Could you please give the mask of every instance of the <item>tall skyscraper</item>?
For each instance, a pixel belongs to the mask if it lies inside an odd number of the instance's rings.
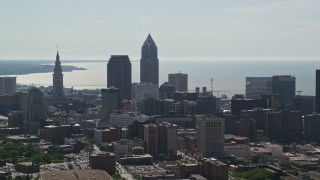
[[[125,99],[129,100],[130,98],[131,100],[131,83],[132,79],[131,74],[131,63],[129,59],[128,55],[112,55],[108,62],[107,67],[107,85],[109,89],[112,85],[113,86],[119,89],[119,100],[121,101]]]
[[[11,93],[15,93],[16,91],[16,77],[0,77],[0,95]]]
[[[113,111],[118,109],[119,107],[119,89],[114,87],[111,87],[107,89],[101,89],[101,102],[102,118],[105,119],[109,119],[109,116]]]
[[[64,98],[63,81],[62,67],[61,66],[60,57],[58,51],[57,51],[55,64],[53,76],[53,96],[54,100],[62,100]]]
[[[196,120],[196,127],[197,147],[197,151],[201,157],[218,157],[223,155],[224,151],[224,146],[225,124],[225,120],[221,118],[219,118],[215,116],[198,116]]]
[[[162,122],[157,125],[157,153],[159,157],[172,157],[172,158],[176,157],[177,153],[177,130],[178,126],[174,124],[171,124],[167,122]]]
[[[184,74],[180,72],[179,73],[171,74],[168,75],[168,82],[174,86],[176,91],[181,92],[187,92],[188,90],[188,74]]]
[[[296,78],[290,75],[283,75],[279,76],[273,76],[272,79],[272,93],[277,94],[281,95],[280,96],[281,107],[284,108],[291,108],[293,105],[293,98],[295,94],[296,88]]]
[[[158,58],[157,47],[155,43],[150,34],[149,34],[142,47],[141,55],[140,68],[140,79],[141,83],[145,83],[147,82],[159,85],[159,62]]]
[[[272,78],[270,77],[246,77],[246,98],[251,99],[256,99],[261,98],[261,95],[264,94],[268,94],[272,93]]]
[[[319,113],[320,113],[320,70],[316,70],[316,112]]]

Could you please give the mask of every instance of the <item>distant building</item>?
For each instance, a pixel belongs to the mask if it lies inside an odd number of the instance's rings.
[[[175,112],[174,101],[175,100],[170,99],[167,99],[163,100],[159,103],[161,104],[160,107],[160,114],[166,114],[170,112]]]
[[[279,157],[283,156],[283,146],[278,144],[272,144],[268,143],[264,145],[264,148],[272,153],[272,156]]]
[[[112,146],[114,151],[114,153],[118,159],[121,156],[132,154],[133,154],[134,148],[142,148],[142,152],[144,151],[143,146],[144,148],[144,143],[142,139],[139,139],[135,138],[134,140],[130,140],[122,139],[121,140],[116,142],[112,142]]]
[[[144,125],[152,123],[154,123],[154,121],[150,119],[148,121],[144,122],[134,121],[133,124],[129,125],[128,128],[128,139],[133,139],[137,138],[145,140],[144,139]]]
[[[204,172],[203,176],[209,179],[226,180],[228,180],[228,165],[216,159],[212,158],[209,159],[203,162],[204,166]]]
[[[86,130],[89,129],[93,129],[98,127],[98,122],[99,124],[100,119],[93,119],[91,120],[83,120],[81,125],[82,129]]]
[[[273,76],[272,79],[272,93],[281,95],[280,96],[280,100],[282,108],[291,108],[293,105],[293,98],[295,94],[296,90],[296,78],[290,75],[282,75],[280,76]]]
[[[224,113],[222,116],[223,119],[225,119],[225,134],[235,134],[236,128],[235,129],[235,124],[238,118],[236,115],[229,113]]]
[[[140,155],[133,155],[123,156],[117,161],[123,165],[152,165],[153,163],[153,157],[151,155],[147,154],[144,154]]]
[[[114,174],[116,170],[116,158],[115,154],[111,153],[100,153],[98,154],[90,154],[89,157],[89,166],[93,169],[97,169],[106,171],[109,174]]]
[[[171,123],[176,125],[180,128],[195,128],[195,122],[193,117],[192,116],[180,115],[175,114],[177,113],[172,112],[164,115],[158,116],[155,117],[156,124],[157,123],[166,122]]]
[[[26,96],[26,100],[23,111],[24,111],[24,130],[29,133],[33,134],[37,134],[37,133],[40,128],[42,123],[46,120],[47,114],[47,110],[45,102],[43,93],[38,89],[34,87],[29,90],[27,95]]]
[[[156,156],[157,154],[157,126],[154,124],[145,124],[144,127],[144,135],[145,149],[146,153],[151,154],[149,155]]]
[[[148,120],[149,118],[150,117],[143,114],[140,114],[135,116],[135,114],[131,112],[132,113],[128,113],[121,111],[117,111],[111,114],[110,115],[110,125],[112,126],[123,127],[127,127],[133,123],[136,120],[140,122],[143,122]]]
[[[14,127],[18,127],[22,129],[23,127],[23,117],[24,119],[23,112],[21,111],[14,111],[10,113],[8,117],[8,126],[9,128]]]
[[[166,157],[175,158],[177,155],[177,125],[168,123],[167,122],[163,122],[157,125],[157,153],[158,157]]]
[[[314,114],[309,114],[304,116],[304,139],[307,141],[318,141],[320,138],[320,114],[316,114],[316,113]]]
[[[61,66],[60,57],[58,51],[57,51],[55,64],[53,76],[53,99],[58,101],[63,99],[64,97],[63,80],[62,68]]]
[[[149,116],[157,115],[161,114],[161,101],[157,100],[159,99],[148,98],[148,99],[143,100],[139,103],[140,107],[139,108],[141,113],[144,114],[148,115]]]
[[[119,141],[121,136],[121,129],[113,127],[109,127],[111,128],[98,129],[94,129],[94,139],[96,144],[109,143],[115,141]]]
[[[267,115],[266,120],[266,136],[270,138],[271,139],[281,139],[282,137],[283,128],[282,127],[282,113],[279,111],[272,111],[274,112],[269,112],[265,115]]]
[[[101,104],[102,118],[105,119],[109,119],[109,116],[113,111],[118,109],[119,107],[120,102],[119,99],[119,89],[114,87],[112,87],[105,89],[101,89]]]
[[[16,77],[0,77],[0,95],[7,94],[12,94],[16,92]]]
[[[16,135],[8,136],[4,139],[7,139],[13,141],[24,143],[33,143],[41,141],[39,140],[41,139],[37,136],[22,134],[24,135]]]
[[[291,141],[300,140],[302,139],[302,130],[303,132],[302,125],[302,114],[300,111],[292,110],[293,111],[288,110],[284,110],[282,111],[283,117],[283,127],[284,139],[287,140]]]
[[[25,93],[14,93],[16,94],[8,94],[0,95],[0,114],[3,115],[7,116],[12,111],[18,111],[16,110],[22,111],[22,105],[26,106],[26,103],[22,103],[21,101],[22,97],[26,98]],[[23,94],[23,96],[21,95]]]
[[[192,101],[197,101],[198,98],[198,94],[196,93],[181,92],[177,92],[175,93],[174,94],[174,101],[181,101],[185,100]]]
[[[184,103],[180,101],[181,102],[177,102],[173,103],[174,107],[174,112],[179,115],[183,115],[184,113],[184,106],[185,104]]]
[[[246,77],[246,98],[249,99],[260,99],[262,94],[267,94],[272,93],[272,78],[270,77]]]
[[[140,82],[143,83],[150,83],[154,84],[158,86],[159,84],[159,64],[157,47],[155,43],[150,34],[149,34],[142,47],[141,53],[140,68]]]
[[[299,111],[281,110],[283,111],[277,111],[267,112],[266,131],[266,136],[272,139],[273,140],[277,140],[290,141],[301,140],[302,136],[302,113]]]
[[[107,67],[107,84],[108,88],[112,87],[113,86],[119,89],[119,97],[120,101],[124,100],[124,99],[128,100],[131,99],[131,82],[132,78],[131,71],[131,63],[128,56],[126,55],[112,55],[108,62]]]
[[[267,112],[273,111],[270,109],[264,109],[260,108],[256,108],[252,110],[246,110],[242,111],[242,113],[244,112],[248,114],[250,118],[254,119],[256,122],[257,131],[258,130],[263,130],[264,134],[266,130],[266,119],[267,115],[266,117]]]
[[[168,99],[172,99],[174,98],[175,88],[173,84],[172,86],[172,84],[168,82],[165,82],[160,86],[159,91],[160,98],[161,100]]]
[[[192,174],[202,174],[203,172],[203,165],[196,162],[184,162],[178,161],[177,165],[174,169],[175,178],[176,177],[180,179],[185,178],[190,178],[188,177]]]
[[[194,101],[182,101],[183,107],[184,107],[183,114],[189,116],[187,115],[193,116],[197,114],[197,107],[198,103]],[[207,113],[205,114],[209,114],[211,113]]]
[[[199,95],[197,101],[196,100],[197,105],[196,110],[196,114],[213,114],[219,112],[219,107],[220,99],[215,97],[216,96],[208,95]]]
[[[159,99],[159,88],[157,84],[147,83],[139,83],[141,84],[137,84],[133,85],[133,90],[134,94],[133,95],[136,101],[139,102],[146,99],[150,98],[155,99]]]
[[[197,151],[200,156],[205,157],[218,157],[223,156],[224,152],[224,146],[225,124],[225,120],[221,118],[219,118],[215,116],[198,116],[196,120],[196,125],[197,147]]]
[[[281,99],[280,94],[268,93],[270,94],[263,94],[261,95],[261,99],[265,101],[266,103],[266,108],[271,109],[271,108],[274,109],[281,109]]]
[[[319,113],[320,113],[320,70],[318,70],[320,69],[316,70],[316,101],[315,99],[316,103],[316,112]]]
[[[161,100],[161,101],[157,99],[150,98],[146,99],[141,101],[142,102],[137,103],[138,111],[139,112],[141,113],[149,116],[158,115],[164,114],[164,111],[174,111],[173,101],[172,100],[168,100],[170,102],[166,102],[168,101],[166,100]],[[165,102],[163,101],[167,101]]]
[[[249,158],[250,146],[245,144],[233,144],[229,143],[231,144],[226,144],[225,149],[225,153],[227,156],[231,156],[232,155],[236,157],[245,159]]]
[[[244,112],[242,112],[239,119],[235,123],[235,131],[234,135],[247,137],[251,140],[249,141],[253,141],[256,139],[257,133],[256,135],[257,130],[256,121],[249,116],[248,113]]]
[[[293,98],[293,109],[300,111],[304,114],[310,114],[314,112],[315,112],[315,96],[309,96],[295,95]]]
[[[232,114],[234,114],[238,116],[240,116],[241,111],[244,110],[250,110],[256,108],[266,108],[266,101],[262,99],[247,99],[242,95],[236,95],[232,97],[231,102],[231,110]]]
[[[171,74],[168,75],[168,82],[174,86],[176,91],[179,92],[188,92],[188,74],[184,74],[180,72],[179,73]]]
[[[43,131],[43,135],[45,140],[53,143],[54,144],[63,144],[65,138],[69,138],[71,134],[79,134],[80,132],[80,126],[79,124],[75,124],[73,125],[64,125],[58,126],[52,125],[48,126],[44,126]]]

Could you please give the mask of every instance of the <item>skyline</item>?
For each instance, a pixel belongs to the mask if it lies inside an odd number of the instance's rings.
[[[0,8],[1,16],[0,52],[2,60],[11,59],[25,59],[44,60],[53,59],[56,49],[56,45],[59,45],[59,51],[63,56],[63,60],[107,60],[111,55],[120,54],[128,55],[133,60],[139,60],[141,55],[141,47],[149,32],[156,42],[159,49],[159,60],[204,60],[231,59],[258,60],[271,59],[275,60],[288,59],[300,60],[311,59],[320,59],[320,23],[320,2],[316,0],[286,0],[256,1],[252,0],[220,2],[206,0],[199,2],[178,0],[174,1],[150,2],[146,0],[131,2],[118,1],[114,2],[97,0],[94,3],[82,0],[78,1],[72,0],[67,2],[61,1],[52,2],[48,1],[31,0],[26,2],[8,1],[2,3]]]

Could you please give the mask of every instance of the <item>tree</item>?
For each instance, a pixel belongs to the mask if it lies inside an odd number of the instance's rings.
[[[240,179],[256,180],[260,180],[271,179],[273,176],[274,175],[270,172],[264,169],[254,168],[256,169],[252,169],[248,171],[240,173],[235,172],[234,174],[233,172],[233,176]]]

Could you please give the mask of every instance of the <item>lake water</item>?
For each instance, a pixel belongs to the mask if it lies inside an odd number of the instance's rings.
[[[193,91],[195,87],[201,87],[206,86],[210,91],[211,87],[210,79],[213,78],[213,88],[215,95],[222,94],[226,94],[230,96],[236,93],[245,93],[245,77],[281,75],[291,75],[296,77],[296,90],[301,90],[303,95],[315,95],[315,70],[320,68],[320,61],[291,61],[287,60],[283,61],[252,61],[254,60],[246,61],[235,60],[223,61],[169,61],[167,60],[162,62],[160,58],[160,75],[159,73],[160,84],[166,81],[169,73],[175,73],[180,71],[188,74],[189,82],[189,89]],[[73,87],[76,89],[88,89],[105,88],[107,80],[106,73],[107,62],[74,62],[70,63],[61,61],[63,64],[86,68],[87,70],[68,72],[64,72],[64,87]],[[52,73],[36,73],[38,74],[21,75],[17,75],[17,83],[22,84],[32,84],[36,86],[52,86]],[[132,82],[139,82],[139,62],[132,62]]]

